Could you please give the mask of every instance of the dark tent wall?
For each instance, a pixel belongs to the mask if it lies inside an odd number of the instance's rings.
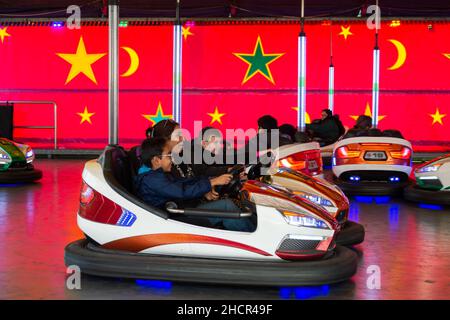
[[[182,16],[187,17],[294,17],[300,15],[300,0],[267,1],[261,0],[182,0]],[[65,8],[74,4],[82,7],[84,17],[100,17],[107,12],[101,9],[107,4],[107,0],[94,0],[74,1],[60,0],[56,1],[30,0],[4,1],[0,2],[0,15],[4,17],[20,16],[27,17],[62,17],[65,13]],[[380,0],[379,4],[382,9],[382,15],[386,17],[413,17],[450,16],[450,1],[440,0],[423,1],[391,0]],[[363,15],[368,6],[375,3],[375,1],[357,0],[342,0],[338,1],[324,0],[305,0],[305,15],[318,17],[335,16],[356,17],[359,13]],[[129,17],[173,17],[174,15],[176,1],[121,0],[121,15]]]

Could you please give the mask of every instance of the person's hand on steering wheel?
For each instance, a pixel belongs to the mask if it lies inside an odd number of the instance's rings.
[[[220,196],[218,195],[220,194],[213,190],[205,194],[205,198],[209,201],[211,201],[218,200]]]
[[[229,174],[223,174],[223,175],[213,178],[210,180],[211,184],[212,187],[229,184],[233,177],[233,175]]]

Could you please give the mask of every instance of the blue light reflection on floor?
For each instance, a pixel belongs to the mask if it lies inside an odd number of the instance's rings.
[[[356,196],[353,198],[357,201],[355,202],[364,203],[370,204],[374,202],[377,204],[387,204],[391,201],[391,197],[389,196]]]
[[[297,299],[301,300],[324,296],[329,296],[329,285],[324,285],[322,286],[316,286],[294,287],[281,287],[279,291],[279,295],[281,299]]]
[[[153,293],[161,295],[170,295],[171,293],[172,286],[172,282],[168,281],[152,280],[147,280],[137,279],[139,280],[135,280],[136,284],[141,287],[149,290]]]
[[[423,209],[434,210],[443,210],[443,206],[439,205],[431,204],[420,203],[419,206],[419,207]]]
[[[372,203],[373,201],[373,197],[371,196],[356,196],[353,198],[357,201],[355,202],[364,203]]]
[[[389,207],[389,225],[392,227],[397,227],[399,223],[399,206],[398,204],[394,204]]]
[[[359,220],[359,207],[357,203],[353,202],[350,203],[349,212],[349,220],[351,221],[358,222]]]
[[[11,188],[23,186],[26,184],[24,183],[11,183],[9,184],[0,184],[0,188],[8,188],[12,187]]]
[[[389,196],[378,196],[374,197],[375,199],[375,203],[378,204],[386,204],[390,202],[391,201],[391,197]]]

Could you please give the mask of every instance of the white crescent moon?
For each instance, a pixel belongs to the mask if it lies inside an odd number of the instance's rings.
[[[137,70],[139,66],[139,56],[138,56],[136,51],[133,49],[129,47],[120,47],[123,49],[127,52],[130,58],[130,64],[129,68],[126,72],[121,75],[121,77],[128,77],[134,74]]]
[[[400,42],[399,41],[392,39],[387,40],[389,41],[396,47],[398,54],[397,61],[392,66],[387,69],[391,70],[395,70],[401,67],[404,63],[406,59],[407,55],[404,45]]]

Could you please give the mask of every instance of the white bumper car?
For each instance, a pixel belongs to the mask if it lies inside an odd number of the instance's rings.
[[[334,244],[340,228],[338,221],[321,207],[297,195],[259,181],[248,181],[241,185],[238,174],[224,191],[240,205],[242,211],[234,213],[176,207],[169,204],[166,211],[148,206],[132,194],[131,180],[132,174],[128,155],[121,147],[113,146],[107,148],[100,159],[87,162],[83,174],[83,183],[78,214],[78,227],[86,234],[86,239],[75,241],[65,248],[65,265],[78,265],[83,273],[101,276],[210,283],[258,285],[317,285],[344,281],[355,274],[357,266],[357,255],[351,250]],[[241,232],[218,229],[208,224],[208,217],[217,217],[238,219],[251,217],[256,227],[255,232]]]
[[[402,138],[383,136],[359,136],[341,139],[335,146],[333,151],[332,166],[332,170],[335,177],[336,184],[348,195],[393,195],[400,194],[409,183],[409,179],[412,169],[412,147],[410,142]]]

